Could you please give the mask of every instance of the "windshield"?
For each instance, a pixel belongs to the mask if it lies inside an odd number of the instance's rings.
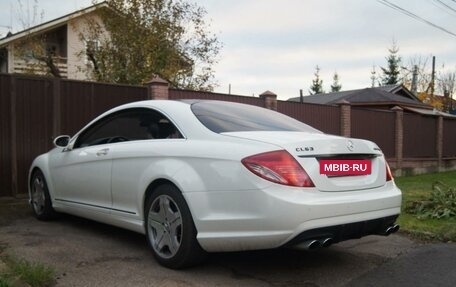
[[[302,132],[321,133],[321,132],[303,123],[285,115],[271,110],[250,105],[219,101],[202,101],[191,104],[192,111],[202,124],[212,131],[217,133],[251,131],[287,131]]]

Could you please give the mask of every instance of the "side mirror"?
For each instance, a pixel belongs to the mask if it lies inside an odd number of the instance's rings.
[[[66,135],[63,135],[56,137],[53,142],[56,147],[63,148],[67,147],[68,144],[70,140],[70,136]]]

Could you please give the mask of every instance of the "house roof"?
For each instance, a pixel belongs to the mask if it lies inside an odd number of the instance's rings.
[[[416,96],[401,85],[389,85],[387,86],[361,89],[345,91],[329,93],[313,95],[303,97],[303,102],[308,103],[332,105],[336,105],[342,101],[346,101],[353,105],[382,105],[386,104],[391,105],[404,105],[428,109],[432,109],[432,107],[421,102]],[[287,99],[290,101],[300,102],[300,97]]]
[[[42,33],[53,29],[61,26],[65,24],[70,20],[87,14],[92,12],[99,8],[103,7],[107,7],[107,3],[103,1],[103,2],[99,3],[77,11],[71,13],[66,15],[49,21],[12,34],[9,33],[6,37],[0,39],[0,47],[5,46],[10,43],[26,36]]]

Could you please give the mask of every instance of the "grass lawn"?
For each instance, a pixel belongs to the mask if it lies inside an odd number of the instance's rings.
[[[456,218],[454,217],[446,219],[419,219],[414,215],[405,213],[404,208],[407,203],[411,201],[429,198],[432,190],[432,184],[436,181],[440,181],[456,189],[456,171],[449,171],[451,172],[434,173],[415,176],[399,177],[395,178],[396,185],[403,191],[403,211],[399,218],[398,222],[401,226],[401,230],[406,232],[421,239],[430,240],[451,241],[456,242]]]
[[[54,285],[55,271],[51,268],[40,263],[32,263],[28,261],[24,260],[19,260],[10,256],[1,256],[0,258],[2,263],[2,269],[0,269],[0,287],[28,286],[35,287],[46,287]]]
[[[19,259],[13,256],[5,254],[4,252],[6,248],[4,245],[0,245],[0,287],[14,287],[19,286],[42,287],[46,287],[53,286],[55,282],[55,272],[53,268],[44,265],[40,263],[33,263],[23,259]]]

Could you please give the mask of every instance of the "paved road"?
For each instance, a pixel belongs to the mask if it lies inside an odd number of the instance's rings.
[[[455,286],[456,244],[420,245],[398,234],[387,237],[371,236],[334,245],[329,248],[311,252],[286,249],[254,252],[211,254],[204,265],[182,271],[175,271],[163,268],[156,263],[149,250],[144,236],[117,228],[70,216],[64,216],[59,220],[51,222],[41,222],[34,219],[29,212],[17,213],[20,215],[13,216],[0,212],[0,216],[8,220],[0,220],[0,243],[8,252],[29,260],[42,262],[52,266],[57,270],[57,286],[389,286]]]

